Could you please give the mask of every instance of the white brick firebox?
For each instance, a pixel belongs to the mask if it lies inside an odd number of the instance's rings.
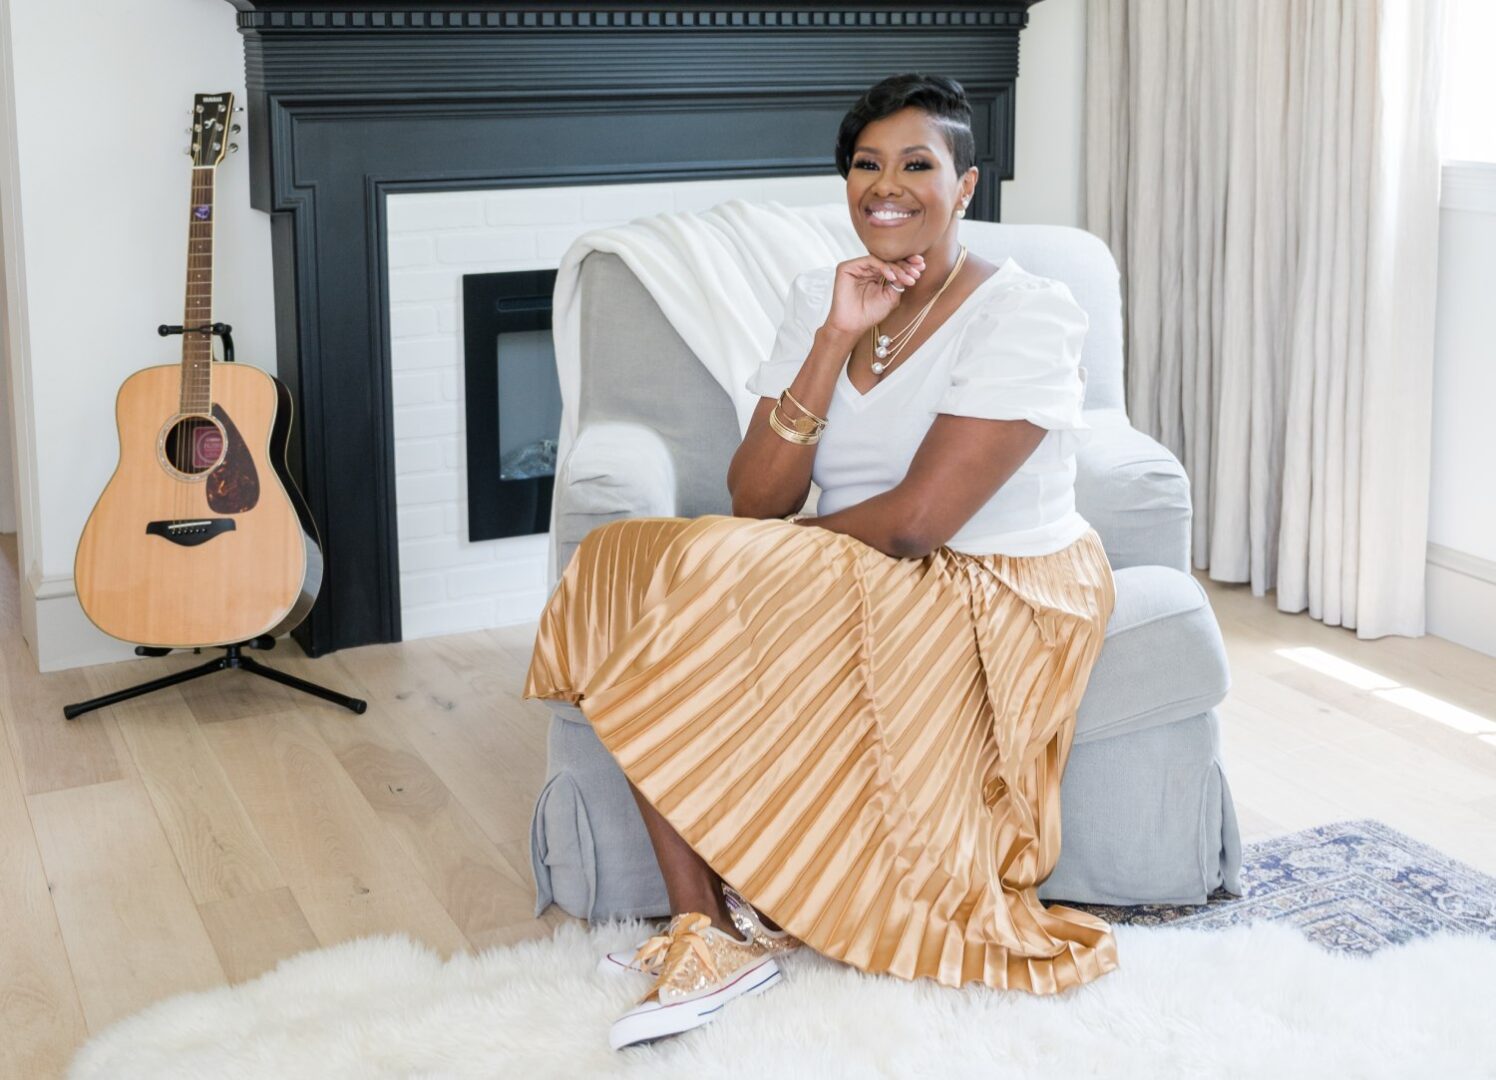
[[[845,182],[837,174],[819,177],[578,186],[390,196],[388,201],[391,340],[402,635],[407,639],[536,621],[545,603],[546,534],[468,542],[460,304],[463,274],[556,268],[565,250],[581,233],[657,213],[701,210],[731,198],[775,200],[795,206],[843,199]]]

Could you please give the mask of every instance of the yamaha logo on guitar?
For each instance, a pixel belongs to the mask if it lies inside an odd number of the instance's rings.
[[[214,183],[217,167],[236,146],[232,93],[195,95],[187,154],[191,159],[181,363],[140,369],[120,386],[115,407],[120,446],[118,465],[85,524],[75,559],[76,592],[87,617],[105,633],[139,645],[167,648],[227,645],[285,632],[305,618],[321,583],[322,559],[309,513],[288,474],[285,458],[291,419],[289,394],[279,380],[248,364],[213,360]]]

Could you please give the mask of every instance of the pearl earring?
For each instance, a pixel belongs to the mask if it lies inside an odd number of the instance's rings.
[[[964,217],[966,203],[964,201],[959,209],[956,212],[956,216],[959,218]]]

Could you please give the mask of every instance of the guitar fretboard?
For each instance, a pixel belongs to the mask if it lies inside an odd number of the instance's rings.
[[[211,407],[211,365],[213,352],[211,332],[195,332],[212,324],[212,290],[214,193],[214,168],[210,166],[193,167],[189,225],[180,409],[182,413],[207,413]]]

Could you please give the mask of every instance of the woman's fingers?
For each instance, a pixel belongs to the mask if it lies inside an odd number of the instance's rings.
[[[892,264],[899,273],[901,281],[905,284],[913,284],[918,278],[923,269],[923,260],[921,256],[915,255],[896,261]]]
[[[898,260],[883,260],[873,256],[866,256],[865,269],[881,276],[884,280],[892,283],[908,285],[914,283],[925,268],[923,256],[917,254]]]
[[[883,262],[878,265],[885,280],[895,284],[911,285],[916,282],[923,267],[911,264],[908,259],[891,262]]]

